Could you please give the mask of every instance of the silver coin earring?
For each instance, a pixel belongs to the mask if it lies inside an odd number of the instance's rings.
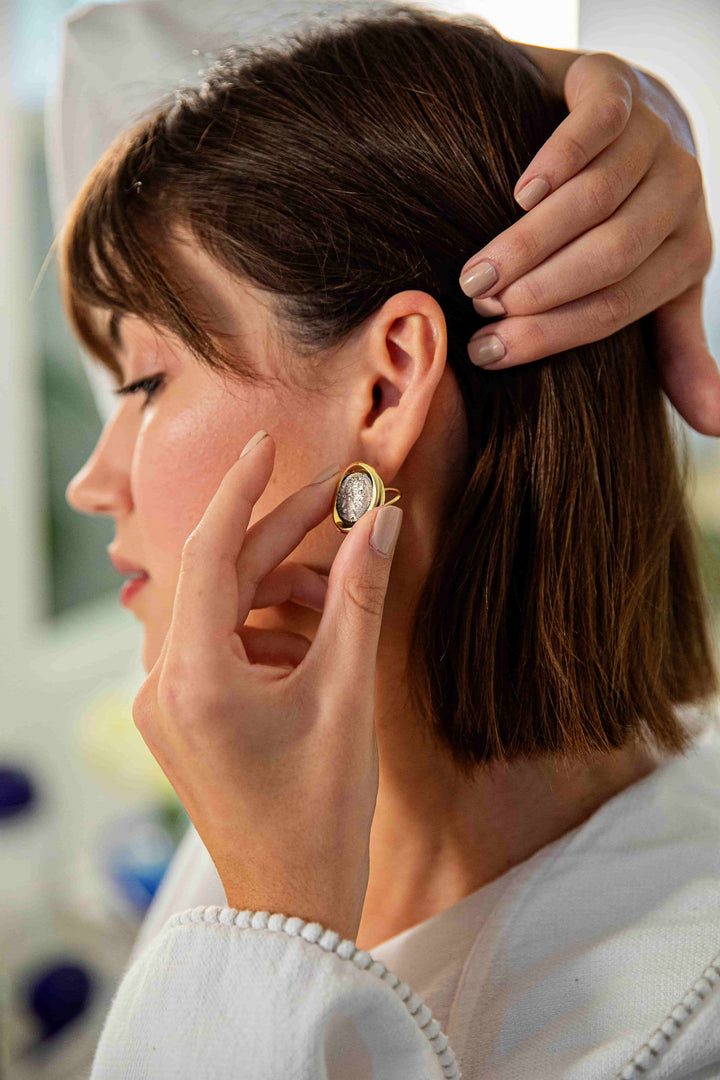
[[[397,501],[401,494],[398,488],[386,488],[376,470],[365,462],[354,462],[345,469],[336,486],[333,508],[333,520],[337,528],[343,532],[348,532],[359,518],[369,510],[379,505],[389,505]],[[392,499],[386,499],[386,495],[391,492],[396,493]]]

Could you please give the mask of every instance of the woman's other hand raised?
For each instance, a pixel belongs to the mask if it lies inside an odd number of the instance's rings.
[[[571,63],[564,77],[564,95],[570,112],[528,165],[516,184],[515,198],[528,213],[473,256],[462,269],[459,283],[481,316],[497,320],[482,327],[471,339],[467,350],[472,361],[492,370],[528,363],[607,336],[651,312],[661,385],[686,422],[702,434],[720,436],[720,374],[707,346],[702,319],[702,283],[712,263],[713,248],[700,169],[688,121],[678,102],[659,81],[609,53],[586,53]]]

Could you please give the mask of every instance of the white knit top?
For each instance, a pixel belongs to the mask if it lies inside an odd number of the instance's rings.
[[[585,822],[460,902],[366,952],[318,925],[282,914],[228,910],[218,875],[196,831],[190,826],[152,903],[102,1032],[90,1080],[135,1080],[165,1077],[327,1080],[418,1080],[461,1076],[468,1080],[631,1080],[718,1080],[720,1076],[720,731],[711,726],[685,756],[672,758],[604,803]]]

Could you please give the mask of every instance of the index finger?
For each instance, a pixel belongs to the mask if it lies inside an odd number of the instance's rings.
[[[632,68],[611,54],[593,53],[578,58],[568,70],[565,81],[565,96],[571,111],[541,147],[517,182],[514,196],[524,210],[531,210],[544,198],[578,173],[619,136],[627,124],[632,108],[633,93]],[[513,265],[505,266],[502,285],[489,269],[481,280],[475,275],[471,281],[467,276],[488,258],[489,243],[465,262],[460,274],[460,283],[466,294],[489,296],[500,287],[504,287],[518,276]],[[478,284],[487,286],[478,292]],[[538,259],[529,270],[543,260]],[[497,245],[497,236],[491,243]]]
[[[570,112],[541,147],[517,182],[513,196],[525,210],[531,210],[549,191],[553,191],[581,170],[620,135],[628,121],[633,103],[632,71],[629,65],[610,54],[597,52],[583,55],[568,68],[564,86],[565,97]],[[541,193],[539,189],[530,190],[530,183],[539,178],[545,181],[548,189]]]
[[[197,526],[189,536],[184,545],[169,634],[174,650],[190,643],[194,653],[207,647],[213,653],[233,637],[237,625],[239,594],[237,563],[255,503],[264,490],[271,476],[275,453],[274,440],[266,434],[245,456],[240,456],[226,472]],[[233,646],[235,653],[242,646],[235,642]]]

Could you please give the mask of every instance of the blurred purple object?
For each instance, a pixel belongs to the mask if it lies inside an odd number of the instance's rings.
[[[39,1022],[41,1030],[40,1042],[50,1039],[85,1012],[89,999],[94,988],[94,980],[86,967],[74,960],[47,965],[29,979],[26,992],[29,1007]]]
[[[36,792],[29,775],[23,769],[9,765],[0,765],[0,821],[30,810],[36,802]]]

